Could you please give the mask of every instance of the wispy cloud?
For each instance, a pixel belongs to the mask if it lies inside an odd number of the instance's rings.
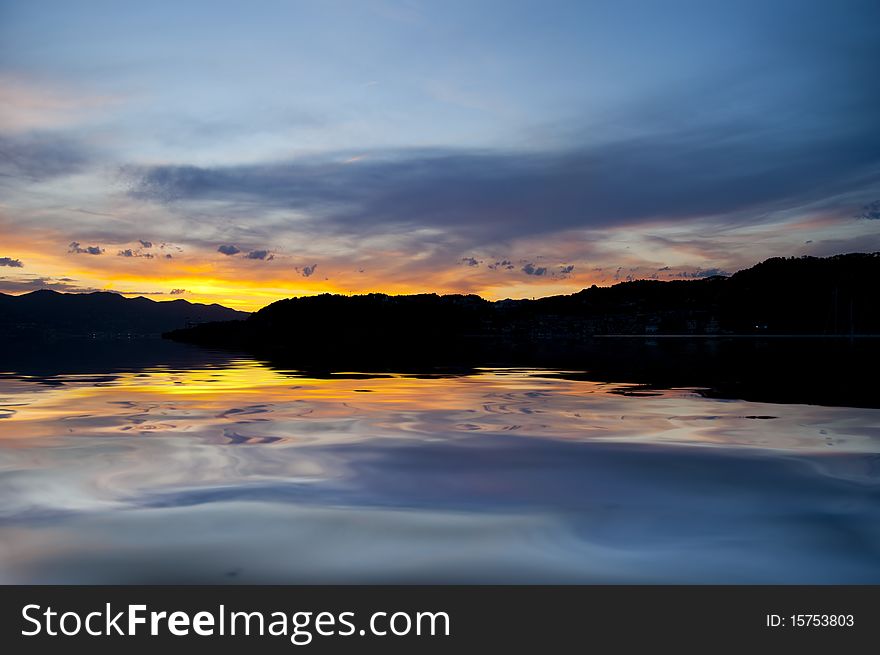
[[[208,201],[242,209],[255,217],[284,210],[301,212],[311,218],[310,228],[323,232],[366,234],[418,229],[455,230],[477,244],[579,228],[596,228],[720,217],[732,224],[753,221],[756,214],[808,204],[880,184],[880,133],[850,124],[829,126],[828,132],[804,134],[778,126],[771,132],[762,125],[721,124],[652,133],[565,150],[538,152],[475,151],[447,149],[376,152],[357,166],[338,167],[320,158],[303,158],[283,163],[215,168],[183,166],[130,167],[124,170],[131,182],[132,197],[184,207],[189,203]]]
[[[5,132],[24,132],[67,127],[86,120],[93,119],[96,111],[121,103],[123,97],[96,93],[92,94],[77,93],[67,89],[38,84],[30,80],[8,75],[0,75],[0,125]]]
[[[31,132],[22,134],[0,134],[0,177],[29,182],[38,182],[79,172],[85,169],[94,159],[93,149],[78,139],[69,135],[49,132]]]

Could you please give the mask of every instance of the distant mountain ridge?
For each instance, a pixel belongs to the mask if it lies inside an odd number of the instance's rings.
[[[158,302],[144,297],[128,298],[113,292],[63,293],[50,290],[38,290],[17,296],[0,293],[0,335],[6,338],[23,337],[106,336],[146,336],[155,335],[205,322],[239,320],[247,318],[250,314],[215,304],[207,305],[180,299]]]
[[[279,300],[252,314],[246,321],[202,325],[169,333],[168,338],[194,343],[289,355],[293,361],[304,358],[318,361],[341,357],[414,360],[425,357],[440,359],[497,351],[520,352],[528,348],[559,348],[596,335],[618,334],[629,335],[835,335],[880,334],[880,253],[854,253],[826,258],[773,258],[727,277],[670,281],[644,280],[620,283],[610,287],[592,287],[573,294],[530,300],[487,301],[475,295],[447,295],[425,294],[402,296],[379,294],[344,296],[327,294]]]

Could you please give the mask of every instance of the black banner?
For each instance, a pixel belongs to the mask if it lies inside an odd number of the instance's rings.
[[[588,652],[598,648],[620,652],[662,646],[681,652],[710,652],[718,648],[832,648],[836,651],[877,643],[880,632],[880,586],[681,586],[410,586],[24,587],[0,587],[0,623],[4,653],[80,652],[114,653],[160,648],[162,653],[223,652],[241,651],[264,653],[304,652],[469,652],[478,648],[496,652]]]

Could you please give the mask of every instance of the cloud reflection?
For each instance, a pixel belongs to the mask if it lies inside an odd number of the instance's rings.
[[[876,560],[880,551],[876,424],[880,410],[713,400],[687,389],[655,390],[644,396],[638,387],[559,377],[556,372],[490,368],[462,376],[345,375],[311,378],[274,371],[247,359],[223,366],[200,368],[160,367],[105,376],[64,374],[50,386],[20,375],[0,378],[0,469],[1,567],[4,582],[857,582],[880,581]]]

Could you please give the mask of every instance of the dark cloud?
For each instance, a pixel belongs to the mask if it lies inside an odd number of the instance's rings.
[[[719,276],[728,277],[732,274],[722,269],[716,268],[707,269],[698,271],[694,275],[704,278],[709,277],[714,277]]]
[[[309,265],[303,267],[301,271],[304,277],[309,277],[314,274],[318,264],[313,264]]]
[[[474,243],[554,232],[572,228],[600,228],[654,221],[723,217],[730,221],[750,222],[759,213],[795,207],[880,185],[880,131],[846,119],[810,128],[774,124],[727,122],[660,129],[572,149],[524,152],[450,150],[411,150],[373,153],[353,166],[336,166],[317,159],[303,159],[288,163],[211,168],[162,166],[128,171],[133,177],[132,196],[155,201],[223,201],[254,216],[281,208],[300,211],[312,217],[311,229],[344,233],[388,232],[420,228],[437,228],[465,235]]]
[[[0,134],[0,178],[11,178],[37,182],[79,172],[91,162],[92,156],[90,149],[77,140],[61,134],[46,132],[33,132],[24,134]]]
[[[239,248],[234,245],[228,244],[223,244],[218,247],[217,251],[225,255],[229,256],[237,254],[241,252]]]
[[[571,274],[574,270],[575,266],[573,265],[560,266],[559,276],[567,276]]]
[[[142,258],[153,259],[154,255],[151,253],[145,253],[140,249],[133,250],[131,249],[125,249],[118,252],[118,256],[130,258]]]
[[[860,214],[859,213],[858,218],[869,220],[880,220],[880,200],[868,204],[863,207]]]
[[[78,254],[99,255],[104,253],[104,249],[98,246],[90,246],[82,247],[79,242],[74,241],[69,244],[69,248],[68,252]]]
[[[547,272],[548,269],[545,267],[540,267],[536,266],[532,263],[526,263],[521,270],[528,275],[533,276],[544,276]]]
[[[19,259],[15,259],[8,257],[0,257],[0,267],[23,267],[23,263]]]
[[[262,260],[272,259],[267,250],[253,250],[248,252],[245,256],[247,259]]]
[[[500,261],[496,261],[488,265],[488,268],[494,270],[511,270],[515,268],[513,264],[510,260],[505,259]]]
[[[186,293],[186,289],[173,289],[170,291],[170,295],[182,295]]]
[[[471,267],[475,267],[479,265],[478,260],[472,257],[468,257],[464,258],[460,258],[459,262]]]
[[[139,242],[143,248],[147,249],[152,248],[153,244],[151,241],[143,240],[139,240]]]

